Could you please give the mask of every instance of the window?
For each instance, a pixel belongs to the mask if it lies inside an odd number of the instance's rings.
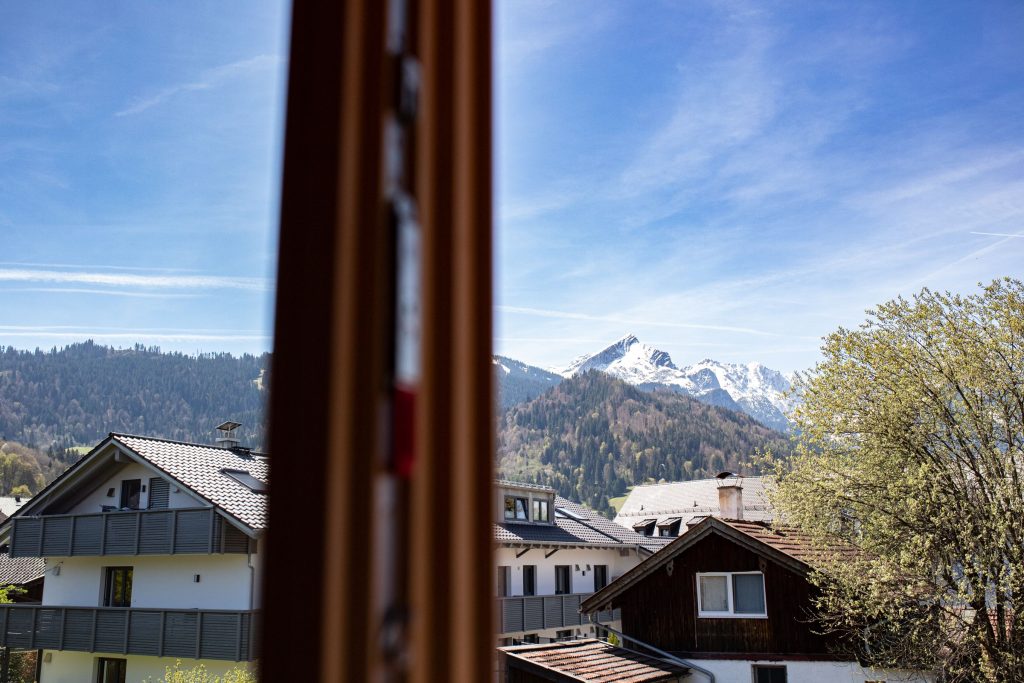
[[[533,517],[533,521],[539,521],[546,522],[550,521],[548,501],[543,499],[532,499]]]
[[[539,638],[538,634],[525,634],[522,640],[522,644],[539,644]]]
[[[559,565],[555,567],[555,594],[568,594],[572,592],[571,587],[571,567],[568,565]]]
[[[499,597],[507,597],[511,595],[511,568],[508,566],[499,566],[497,574],[497,593]]]
[[[131,479],[122,481],[121,490],[120,507],[134,510],[139,509],[141,490],[141,479]]]
[[[528,520],[527,507],[528,503],[527,499],[511,496],[505,496],[504,519]]]
[[[571,629],[565,630],[557,630],[555,636],[555,640],[558,641],[571,640],[573,637],[573,633]]]
[[[265,494],[268,490],[268,485],[255,477],[248,472],[242,470],[226,469],[221,469],[222,473],[247,487],[255,493]]]
[[[532,596],[536,594],[536,565],[524,565],[522,570],[523,572],[523,596]]]
[[[114,607],[130,607],[132,591],[133,567],[106,567],[103,600],[103,606]]]
[[[96,683],[126,683],[126,659],[101,658],[98,661],[97,674]]]
[[[771,666],[753,665],[753,677],[754,683],[787,683],[787,671],[785,666]]]
[[[606,586],[608,582],[608,578],[607,565],[594,565],[594,590],[597,591]]]
[[[700,617],[766,617],[764,578],[761,572],[747,572],[743,573],[702,573],[697,575],[698,612]]]

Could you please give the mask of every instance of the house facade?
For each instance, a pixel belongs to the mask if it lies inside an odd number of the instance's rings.
[[[45,574],[41,605],[0,605],[0,646],[42,650],[40,680],[45,683],[117,683],[163,677],[165,667],[180,659],[185,667],[201,663],[214,674],[238,666],[250,667],[256,658],[258,601],[260,593],[260,541],[265,528],[268,458],[241,448],[228,438],[225,448],[113,433],[0,526],[0,537],[6,541],[12,558],[42,558]]]
[[[617,608],[621,615],[621,630],[626,636],[694,664],[689,681],[738,681],[758,683],[815,683],[823,680],[850,683],[928,681],[928,676],[915,672],[867,668],[841,654],[840,643],[815,631],[808,618],[813,607],[814,588],[807,578],[816,549],[800,532],[762,522],[707,517],[659,552],[580,604],[584,613],[598,613]]]
[[[497,483],[495,536],[497,573],[495,583],[499,604],[499,643],[506,645],[525,643],[548,643],[559,640],[596,635],[594,627],[579,611],[580,601],[635,566],[665,543],[662,539],[646,538],[618,525],[587,508],[560,497],[549,487],[502,481]],[[610,624],[617,624],[617,614],[604,614]]]

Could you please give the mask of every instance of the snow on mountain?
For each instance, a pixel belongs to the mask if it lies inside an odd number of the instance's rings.
[[[668,353],[642,343],[631,333],[598,353],[581,356],[559,371],[565,378],[589,370],[599,370],[630,383],[646,389],[663,386],[712,404],[741,410],[766,425],[784,431],[790,426],[787,414],[792,408],[792,401],[783,396],[791,387],[791,381],[780,372],[770,369],[759,363],[738,364],[722,363],[708,359],[680,369],[672,361]]]

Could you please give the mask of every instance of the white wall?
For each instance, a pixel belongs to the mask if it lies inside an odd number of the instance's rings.
[[[42,683],[94,683],[97,669],[97,660],[104,656],[127,659],[126,683],[144,683],[150,680],[154,683],[165,677],[166,666],[174,666],[176,659],[114,654],[107,655],[87,653],[52,651],[46,650],[42,664],[41,679]],[[211,674],[220,675],[235,667],[252,668],[253,664],[244,662],[239,663],[216,660],[205,660],[183,659],[181,665],[183,669],[202,663]],[[51,655],[51,662],[45,662],[45,654]]]
[[[932,678],[919,673],[887,669],[874,669],[862,667],[855,662],[762,661],[691,659],[692,663],[711,671],[716,677],[716,683],[746,683],[752,680],[752,668],[753,664],[778,665],[785,665],[787,669],[787,683],[865,683],[865,681],[886,681],[890,683],[924,683],[932,681]],[[687,683],[705,683],[710,678],[694,670],[687,679]]]
[[[140,494],[140,508],[147,509],[149,501],[149,478],[161,476],[156,470],[144,465],[132,462],[126,465],[110,478],[95,488],[95,490],[68,512],[78,514],[101,512],[104,505],[120,506],[121,483],[125,480],[134,479],[141,479],[146,491]],[[175,487],[172,483],[169,498],[169,508],[197,507],[207,505],[184,491],[175,492]],[[113,497],[107,497],[107,491],[111,488],[115,489]]]
[[[44,583],[43,604],[61,606],[100,606],[104,568],[114,566],[133,566],[132,607],[246,610],[250,609],[250,572],[245,554],[215,555],[130,556],[80,557],[47,560],[47,570]],[[60,565],[60,575],[55,575],[54,567]],[[198,584],[193,579],[195,574],[201,575]],[[258,590],[254,593],[258,601]]]
[[[609,583],[642,561],[635,547],[626,546],[628,553],[628,557],[620,557],[618,549],[589,548],[585,549],[560,549],[549,558],[544,557],[552,549],[532,548],[521,557],[516,558],[516,553],[522,552],[523,548],[510,548],[498,547],[496,554],[496,566],[511,566],[511,596],[519,596],[523,594],[523,578],[522,566],[527,565],[536,565],[536,595],[553,595],[555,591],[555,565],[570,565],[572,569],[572,593],[591,593],[594,589],[594,578],[593,565],[598,564],[607,565]],[[589,563],[591,570],[585,569]],[[576,570],[577,564],[581,569]]]

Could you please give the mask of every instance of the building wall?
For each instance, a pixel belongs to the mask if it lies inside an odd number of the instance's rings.
[[[43,604],[59,606],[100,606],[105,567],[120,566],[133,566],[132,607],[245,610],[250,609],[250,570],[247,563],[248,556],[243,554],[215,555],[129,556],[78,557],[47,560],[43,597]],[[258,602],[260,592],[256,589],[251,592]],[[194,574],[200,574],[200,582],[194,582]],[[258,557],[253,554],[253,564],[258,564]],[[60,566],[60,574],[54,572],[55,566]]]
[[[101,512],[103,506],[120,506],[121,485],[124,480],[135,479],[140,479],[147,490],[140,495],[140,508],[144,509],[148,507],[149,501],[149,478],[160,476],[158,472],[149,467],[134,462],[126,465],[71,509],[69,513],[80,514]],[[199,507],[207,504],[182,491],[175,491],[176,487],[172,484],[170,490],[168,508]],[[115,489],[113,497],[107,497],[107,491],[111,488]]]
[[[46,650],[44,654],[41,672],[41,682],[46,683],[94,683],[96,679],[97,662],[100,657],[122,658],[127,660],[126,683],[144,683],[151,679],[153,683],[165,677],[166,666],[174,666],[176,659],[140,656],[126,656],[114,653],[109,655],[89,653],[53,651]],[[253,664],[243,662],[238,663],[215,660],[203,660],[185,659],[180,661],[183,669],[203,664],[210,674],[221,675],[236,667],[251,669]],[[46,661],[46,656],[50,656],[50,662]]]
[[[629,589],[614,602],[621,608],[623,632],[666,651],[682,653],[686,656],[697,654],[734,653],[758,656],[778,654],[824,656],[833,651],[830,639],[815,634],[805,622],[812,605],[812,586],[796,571],[775,563],[716,534],[711,534],[672,560],[672,574],[664,565]],[[697,572],[725,572],[730,571],[762,571],[764,575],[767,618],[701,618],[697,617],[696,578]]]
[[[885,681],[889,683],[930,683],[935,678],[921,673],[889,669],[877,669],[862,667],[855,662],[816,661],[716,660],[694,659],[693,663],[710,671],[715,675],[717,683],[746,683],[753,680],[753,664],[784,665],[787,670],[787,683],[863,683],[875,681]],[[711,679],[693,669],[690,676],[684,680],[688,683],[705,683]]]
[[[551,549],[537,548],[531,549],[521,557],[516,558],[516,553],[522,552],[523,548],[498,548],[496,552],[496,566],[511,566],[511,596],[523,596],[523,577],[522,566],[527,565],[536,565],[536,595],[553,595],[555,591],[555,565],[571,565],[572,593],[592,593],[594,589],[594,576],[593,565],[608,565],[608,581],[610,582],[641,562],[636,547],[626,546],[627,556],[620,556],[618,549],[591,548],[587,549],[560,549],[550,557],[544,558]],[[588,564],[592,567],[589,571],[585,568]]]

